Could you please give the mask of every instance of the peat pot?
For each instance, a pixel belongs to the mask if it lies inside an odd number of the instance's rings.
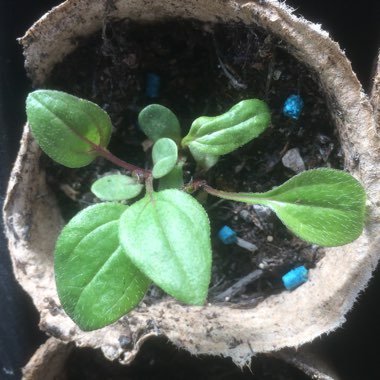
[[[231,361],[216,357],[209,356],[195,357],[186,352],[175,347],[163,339],[155,338],[146,342],[131,365],[127,366],[108,361],[98,350],[86,348],[76,348],[73,343],[66,344],[55,338],[51,337],[42,345],[38,349],[23,369],[23,380],[65,380],[74,378],[109,379],[138,379],[150,377],[159,378],[165,377],[176,378],[203,378],[218,379],[221,373],[227,379],[243,380],[252,378],[251,368],[254,368],[255,378],[267,378],[268,375],[274,378],[305,380],[338,380],[337,375],[321,361],[319,357],[309,349],[302,348],[296,352],[287,348],[280,353],[257,356],[251,366],[243,369],[235,366]]]
[[[175,345],[194,354],[211,354],[230,357],[239,365],[243,365],[256,353],[267,353],[289,347],[297,347],[337,328],[345,322],[345,314],[352,308],[357,296],[365,287],[378,261],[380,232],[379,223],[380,182],[378,170],[380,166],[379,143],[372,106],[355,75],[349,62],[339,47],[321,27],[297,16],[282,2],[271,0],[211,0],[207,1],[187,0],[158,1],[154,0],[69,0],[54,8],[33,25],[20,40],[24,50],[26,69],[35,87],[44,87],[54,67],[78,46],[78,42],[102,29],[108,21],[127,19],[131,22],[146,23],[191,19],[212,27],[213,23],[237,23],[251,26],[280,40],[286,50],[310,70],[324,95],[338,134],[344,158],[344,168],[360,181],[366,189],[368,200],[368,217],[363,234],[355,242],[342,247],[325,249],[325,255],[310,272],[309,281],[292,292],[286,291],[270,296],[254,307],[242,308],[230,307],[228,303],[210,304],[200,307],[185,306],[168,297],[149,305],[144,303],[114,324],[96,331],[82,332],[60,308],[54,281],[53,256],[54,245],[63,222],[55,195],[46,184],[46,174],[40,165],[40,150],[36,145],[26,124],[19,153],[10,178],[4,209],[4,217],[10,252],[16,277],[22,286],[30,295],[40,314],[40,328],[64,342],[73,342],[80,347],[100,348],[108,359],[127,363],[132,361],[144,341],[152,335],[166,337]],[[126,340],[120,337],[128,337],[129,345],[122,344]]]

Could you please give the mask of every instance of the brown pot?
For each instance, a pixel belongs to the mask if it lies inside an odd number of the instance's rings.
[[[97,331],[83,332],[60,310],[54,280],[52,252],[56,238],[62,226],[62,219],[53,194],[46,186],[44,173],[39,165],[40,152],[26,125],[18,158],[13,170],[4,209],[5,224],[16,277],[32,298],[41,316],[41,328],[64,341],[73,341],[80,346],[100,347],[108,358],[127,362],[131,361],[144,340],[151,335],[165,335],[176,345],[196,354],[204,353],[229,356],[241,366],[255,353],[275,351],[285,347],[297,347],[340,326],[360,291],[364,289],[378,261],[380,232],[379,223],[380,181],[378,170],[380,161],[379,144],[372,107],[343,52],[320,27],[294,15],[286,5],[277,1],[211,0],[207,1],[187,0],[156,1],[152,0],[116,0],[111,2],[104,0],[68,0],[44,16],[32,26],[21,40],[26,60],[26,68],[35,85],[42,85],[54,66],[76,47],[76,37],[84,37],[100,29],[105,18],[149,21],[176,18],[191,18],[206,22],[240,22],[258,26],[286,43],[290,52],[314,73],[326,98],[339,135],[345,159],[345,167],[365,186],[368,197],[368,219],[362,236],[351,244],[337,248],[326,249],[326,255],[310,273],[310,281],[294,291],[271,296],[252,309],[234,309],[227,306],[209,305],[202,307],[183,306],[172,299],[166,299],[149,307],[143,305],[112,325]],[[134,344],[132,349],[122,348],[118,340],[121,335],[131,335]]]
[[[80,348],[75,348],[73,344],[66,344],[55,338],[51,337],[38,349],[23,369],[23,375],[22,380],[67,380],[72,377],[68,374],[74,370],[81,372],[74,363],[82,362],[83,358]],[[328,380],[339,380],[338,376],[309,348],[295,351],[287,349],[279,352],[274,355],[262,356],[256,360],[266,363],[266,368],[270,369],[274,366],[272,377],[277,372],[288,372],[289,368],[297,369],[309,379]],[[141,375],[146,375],[146,368],[149,362],[158,360],[149,371],[154,372],[157,368],[161,368],[165,359],[173,356],[172,347],[168,348],[169,344],[164,344],[158,356],[157,348],[148,347],[150,354],[135,362],[133,368],[125,368],[122,375],[119,368],[109,362],[108,366],[100,365],[102,372],[107,374],[107,379],[119,378],[137,378]],[[175,368],[168,368],[168,372],[165,376],[170,377],[182,366],[196,366],[199,371],[207,371],[207,366],[218,367],[218,358],[188,359],[188,355],[178,352],[175,360],[171,360]],[[99,363],[96,362],[97,356],[96,350],[86,351],[86,358],[85,363],[92,362],[92,368],[85,368],[87,375],[92,378],[99,370]],[[247,376],[236,367],[236,373],[231,373],[227,364],[224,368],[220,366],[219,371],[226,370],[228,374],[226,378],[230,379],[237,375],[239,379]],[[162,356],[162,350],[168,350],[167,356]],[[291,375],[285,375],[286,379]]]

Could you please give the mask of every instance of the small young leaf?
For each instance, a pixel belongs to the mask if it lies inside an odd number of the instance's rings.
[[[55,257],[55,269],[57,288],[62,305],[67,314],[85,331],[97,329],[112,323],[132,309],[140,302],[148,288],[150,282],[132,263],[128,258],[119,243],[118,230],[119,218],[127,207],[121,204],[109,203],[101,203],[87,208],[75,216],[63,229],[56,244]]]
[[[224,114],[214,117],[200,117],[194,121],[187,136],[182,141],[182,146],[188,146],[191,152],[198,156],[201,154],[211,156],[218,156],[230,153],[255,138],[267,128],[270,122],[270,112],[266,103],[257,99],[250,99],[241,101]]]
[[[139,113],[138,120],[140,127],[148,137],[150,139],[155,142],[159,139],[164,137],[169,138],[179,143],[181,136],[180,124],[174,113],[169,109],[161,105],[157,104],[151,104],[146,107]]]
[[[41,148],[50,158],[63,165],[72,168],[76,168],[85,166],[92,162],[98,155],[93,148],[93,144],[106,148],[110,140],[112,125],[109,116],[100,107],[93,103],[59,91],[47,90],[38,90],[29,94],[26,103],[26,111],[30,127],[34,137]]]
[[[152,174],[154,178],[160,178],[166,175],[175,167],[178,157],[178,149],[176,143],[172,140],[168,138],[161,138],[155,142],[152,150],[153,166]]]
[[[191,196],[179,190],[166,190],[161,192],[153,192],[127,209],[120,219],[120,240],[127,255],[138,268],[157,285],[170,295],[183,302],[190,304],[200,305],[204,303],[207,294],[211,270],[211,249],[209,221],[206,212],[198,202]]]
[[[129,176],[118,174],[114,174],[112,175],[108,175],[101,178],[94,182],[90,190],[100,199],[106,201],[118,201],[130,199],[135,197],[140,194],[144,186],[136,181],[135,179]]]
[[[209,193],[222,198],[253,204],[259,204],[268,206],[274,211],[284,224],[298,236],[306,241],[322,246],[338,246],[352,242],[360,236],[364,227],[366,194],[360,183],[349,174],[345,172],[332,169],[322,168],[303,172],[292,178],[284,184],[265,193],[229,193],[205,188]]]
[[[184,162],[183,161],[179,161],[175,166],[168,174],[164,176],[159,179],[159,185],[158,187],[159,191],[165,190],[168,189],[180,189],[184,186],[183,169]]]

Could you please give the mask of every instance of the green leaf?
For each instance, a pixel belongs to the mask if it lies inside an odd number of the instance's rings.
[[[207,295],[211,269],[211,249],[209,221],[206,213],[200,204],[191,196],[181,191],[172,189],[148,194],[141,200],[135,203],[125,211],[120,220],[120,240],[127,255],[139,269],[157,285],[170,295],[185,303],[199,305],[203,304]]]
[[[98,155],[93,148],[93,144],[105,148],[108,144],[110,139],[112,126],[109,116],[100,107],[93,103],[59,91],[47,90],[37,90],[28,95],[26,103],[26,110],[28,121],[33,135],[42,150],[52,159],[61,164],[71,168],[76,168],[85,166],[92,162]]]
[[[280,186],[265,193],[229,193],[205,188],[209,193],[222,198],[253,204],[259,204],[268,206],[274,211],[284,224],[298,236],[306,241],[322,246],[338,246],[352,242],[360,236],[364,227],[366,194],[360,183],[349,174],[345,172],[332,169],[322,168],[302,172]]]
[[[165,190],[168,189],[180,189],[184,186],[183,169],[184,161],[180,160],[170,172],[166,175],[160,178],[158,187],[159,191]]]
[[[216,156],[205,153],[203,153],[203,151],[198,150],[196,145],[194,145],[190,144],[189,148],[192,155],[195,160],[200,167],[207,170],[214,166],[218,161],[220,156]]]
[[[155,143],[158,139],[166,137],[178,142],[180,141],[181,135],[180,124],[175,114],[169,109],[161,105],[157,104],[151,104],[146,107],[139,113],[138,120],[139,126],[148,137],[150,139]]]
[[[244,100],[235,105],[228,111],[220,116],[212,117],[201,116],[194,121],[187,136],[182,141],[182,147],[188,146],[191,152],[195,154],[195,158],[200,155],[213,156],[218,156],[230,153],[255,138],[267,128],[270,122],[270,112],[266,103],[257,99]]]
[[[101,203],[87,208],[75,216],[63,229],[56,244],[55,257],[55,273],[58,292],[63,308],[81,329],[86,331],[97,329],[112,323],[132,309],[140,302],[148,288],[150,282],[129,260],[119,243],[118,230],[119,218],[127,207],[121,204],[109,203]]]
[[[168,138],[161,138],[155,142],[152,150],[153,166],[152,174],[154,178],[160,178],[166,175],[175,167],[178,157],[178,149],[176,143],[172,140]]]
[[[118,174],[114,174],[112,175],[108,175],[101,178],[94,182],[90,190],[100,199],[106,201],[118,201],[130,199],[135,197],[140,194],[144,186],[136,181],[135,179],[129,176]]]

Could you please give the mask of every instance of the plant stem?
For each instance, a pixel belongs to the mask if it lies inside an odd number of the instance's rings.
[[[148,176],[147,178],[146,176],[145,187],[146,185],[146,190],[148,194],[152,194],[154,192],[153,185],[153,178],[152,176]]]
[[[200,186],[208,193],[215,196],[219,197],[218,190],[215,189],[208,185],[209,184],[204,183],[204,184]]]
[[[246,203],[251,204],[258,204],[267,206],[270,199],[266,196],[266,193],[239,193],[227,192],[215,189],[205,183],[199,185],[208,193],[212,195],[223,199]]]
[[[139,175],[143,175],[145,179],[146,178],[150,176],[151,176],[151,171],[147,170],[126,162],[113,155],[113,154],[106,149],[98,145],[94,144],[92,144],[93,149],[100,155],[109,161],[133,173],[134,172]]]
[[[198,189],[208,187],[208,186],[205,180],[194,180],[196,181],[191,181],[184,186],[183,189],[185,191],[188,193],[192,193],[198,190]]]

